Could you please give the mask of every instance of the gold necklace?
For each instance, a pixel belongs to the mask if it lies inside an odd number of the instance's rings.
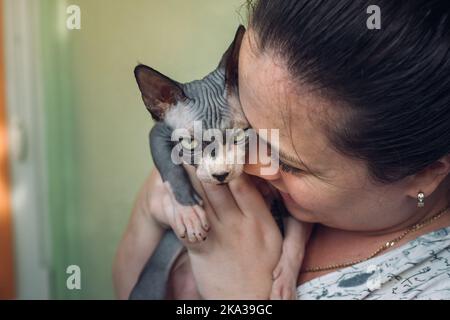
[[[396,244],[401,240],[407,235],[412,232],[414,232],[420,229],[441,217],[444,213],[450,209],[450,205],[438,212],[438,213],[422,222],[416,224],[406,230],[399,236],[389,241],[384,244],[378,249],[368,257],[366,258],[344,263],[327,265],[328,266],[311,267],[301,270],[301,273],[317,272],[338,269],[348,267],[368,260],[374,257],[380,253],[390,248]]]

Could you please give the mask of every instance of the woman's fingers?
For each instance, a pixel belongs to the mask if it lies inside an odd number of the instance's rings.
[[[203,229],[205,232],[204,234],[206,235],[209,230],[209,225],[206,212],[205,211],[202,207],[198,206],[194,206],[194,209],[197,215],[201,222],[201,225]]]
[[[237,178],[229,182],[229,188],[233,196],[235,201],[239,207],[241,212],[245,216],[250,216],[261,215],[265,213],[270,215],[270,210],[268,210],[267,206],[263,197],[259,191],[255,186],[248,175],[243,174]]]
[[[205,183],[204,182],[203,187],[207,195],[208,200],[216,213],[219,221],[224,214],[228,215],[232,215],[238,213],[239,213],[239,208],[236,203],[231,192],[230,191],[228,185],[217,185]]]
[[[265,212],[270,215],[267,205],[262,195],[248,175],[243,174],[229,182],[228,185],[223,185],[203,184],[203,188],[207,195],[208,202],[210,202],[219,220],[232,217],[236,215],[257,215],[262,214]]]
[[[216,213],[213,206],[211,206],[203,186],[201,182],[197,179],[195,168],[188,166],[184,166],[190,178],[192,184],[194,188],[202,199],[202,206],[203,212],[200,210],[196,210],[198,215],[202,222],[202,224],[207,224],[206,229],[204,225],[203,226],[204,230],[209,230],[217,221]]]
[[[177,219],[176,212],[175,213],[176,210],[171,197],[169,194],[165,194],[162,198],[162,203],[163,209],[167,218],[169,221],[170,225],[174,226],[174,230],[176,234],[177,234],[179,238],[184,238],[186,237],[186,233],[187,231],[181,219]]]

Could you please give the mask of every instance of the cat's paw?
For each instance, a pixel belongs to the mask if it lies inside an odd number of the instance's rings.
[[[175,206],[174,218],[173,220],[175,225],[171,227],[173,227],[177,232],[180,238],[186,238],[190,243],[200,242],[206,240],[209,229],[209,225],[204,209],[198,205],[191,206],[187,206],[176,203]]]
[[[273,273],[273,278],[274,280],[272,286],[270,298],[272,300],[296,300],[297,296],[296,290],[297,284],[298,270],[286,261],[287,260],[282,258],[279,262]]]
[[[179,238],[184,239],[192,243],[205,241],[210,227],[206,215],[205,211],[202,206],[203,205],[203,201],[199,195],[192,189],[175,190],[179,192],[174,192],[168,182],[164,182],[165,185],[170,195],[171,203],[171,210],[169,210],[168,219],[173,230],[177,233]]]

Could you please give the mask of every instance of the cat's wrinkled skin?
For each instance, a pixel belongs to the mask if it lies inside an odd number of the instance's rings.
[[[203,136],[195,137],[194,123],[200,123],[203,130],[213,129],[225,136],[226,129],[248,129],[248,123],[239,104],[237,82],[237,72],[240,43],[246,28],[240,26],[237,31],[233,42],[223,56],[217,68],[202,79],[186,83],[179,83],[144,65],[138,65],[134,72],[146,108],[157,122],[151,130],[149,136],[151,152],[155,165],[160,173],[163,180],[174,195],[176,200],[175,221],[174,229],[182,237],[186,237],[193,242],[205,240],[209,228],[207,218],[202,207],[202,199],[193,188],[182,164],[173,163],[172,155],[173,148],[177,144],[183,152],[194,152],[185,148],[177,141],[171,141],[172,133],[177,129],[186,129],[190,137],[186,141],[192,144],[193,138],[198,143],[203,143]],[[203,153],[195,165],[198,178],[204,182],[221,184],[228,182],[242,173],[245,153],[237,153],[243,155],[234,164],[226,161],[227,154],[239,147],[224,139],[223,143],[215,143],[213,152]]]

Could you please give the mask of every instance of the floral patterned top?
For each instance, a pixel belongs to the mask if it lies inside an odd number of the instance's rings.
[[[336,299],[385,299],[389,300],[406,299],[450,299],[450,226],[421,236],[391,251],[363,262],[311,280],[297,287],[297,298],[301,300]]]

